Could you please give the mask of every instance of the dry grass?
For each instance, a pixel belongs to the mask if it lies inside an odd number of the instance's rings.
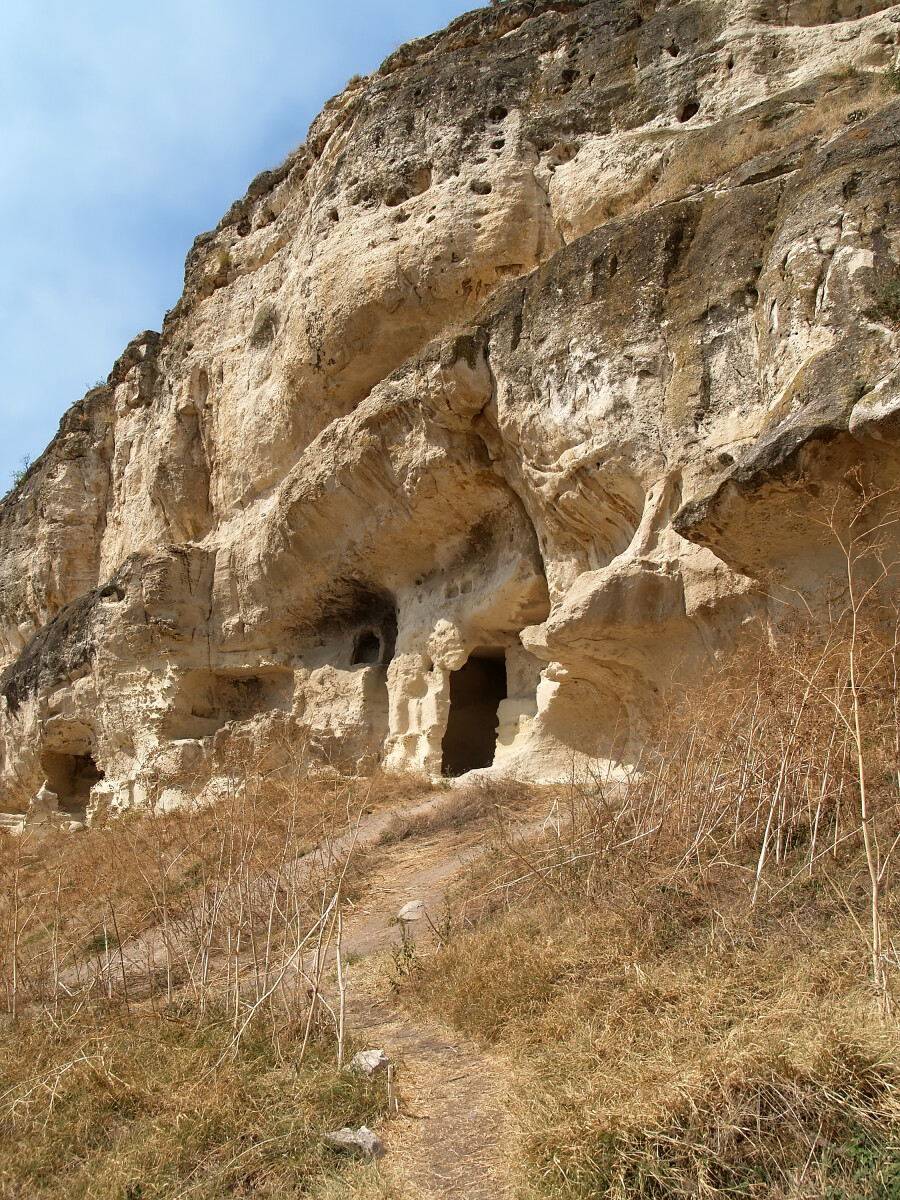
[[[883,602],[897,587],[883,538],[897,522],[895,495],[864,496],[856,515],[839,528],[833,511],[823,511],[823,526],[846,550],[847,581],[825,614],[785,617],[779,630],[758,630],[667,711],[637,768],[623,784],[589,777],[560,790],[541,833],[523,834],[503,814],[522,814],[547,794],[512,784],[464,788],[420,821],[391,823],[384,842],[448,831],[494,831],[495,844],[472,868],[453,900],[440,951],[420,957],[406,944],[395,965],[398,994],[510,1055],[521,1080],[514,1096],[520,1200],[688,1196],[881,1200],[900,1196],[900,1033],[896,1022],[897,916],[891,880],[900,821],[900,647],[897,612]],[[339,1069],[353,1050],[332,985],[322,986],[341,943],[337,915],[387,851],[358,847],[354,835],[366,811],[422,797],[422,781],[301,774],[293,742],[269,738],[260,752],[236,738],[204,774],[182,784],[197,802],[181,811],[128,816],[81,835],[0,841],[0,986],[6,1012],[0,1033],[0,1196],[26,1200],[63,1193],[77,1197],[351,1196],[395,1200],[398,1185],[375,1171],[338,1164],[320,1145],[325,1127],[375,1120],[386,1111],[384,1089]]]
[[[405,963],[399,992],[469,1034],[509,1052],[521,1075],[517,1116],[523,1142],[519,1196],[596,1197],[890,1197],[900,1195],[900,1033],[893,1015],[899,957],[894,942],[898,911],[890,886],[900,811],[897,614],[880,606],[883,562],[859,555],[848,541],[849,588],[827,617],[786,618],[777,636],[762,630],[720,663],[656,729],[641,765],[623,785],[587,779],[560,794],[561,823],[531,838],[500,840],[458,890],[451,913],[456,936],[438,953]]]
[[[0,1036],[0,1145],[0,1195],[18,1200],[63,1195],[80,1198],[141,1197],[296,1196],[340,1172],[340,1163],[321,1145],[321,1133],[347,1123],[373,1122],[386,1109],[383,1087],[336,1068],[332,1039],[322,1035],[298,1072],[286,1055],[276,1056],[271,1039],[263,1035],[246,1038],[237,1059],[226,1056],[231,1034],[228,1022],[208,1016],[204,1022],[166,1019],[148,1013],[127,1015],[118,1006],[51,1023],[21,1019]]]
[[[533,807],[542,789],[512,780],[485,778],[454,790],[450,797],[432,810],[413,813],[398,812],[381,832],[379,842],[383,845],[392,845],[410,838],[432,836],[447,831],[479,831],[523,813]]]
[[[327,1178],[316,1184],[311,1193],[317,1200],[407,1200],[406,1188],[392,1180],[387,1179],[376,1164],[349,1164],[340,1175]]]
[[[305,1005],[310,982],[296,969],[323,932],[334,937],[335,898],[350,899],[366,866],[366,852],[356,842],[355,831],[366,814],[422,793],[422,781],[402,777],[354,779],[331,772],[325,779],[298,773],[288,743],[259,752],[235,738],[203,772],[180,781],[185,806],[99,822],[89,833],[76,836],[56,833],[0,841],[0,995],[12,1016],[38,1006],[55,1012],[63,997],[102,995],[126,1004],[189,1005],[203,1012],[208,1003],[229,1003],[239,1029],[246,1009],[277,987],[259,1011],[260,1020],[273,1005],[289,1020]]]
[[[715,891],[684,874],[676,884],[663,872],[616,881],[602,899],[587,906],[546,899],[491,917],[434,959],[423,959],[409,986],[415,999],[465,1031],[508,1050],[521,1075],[517,1116],[522,1138],[522,1196],[824,1195],[825,1184],[845,1183],[859,1167],[860,1152],[882,1155],[889,1170],[900,1111],[897,1032],[874,1013],[856,928],[831,890],[805,886],[803,898],[750,914],[737,903],[725,906],[731,880],[721,879]]]
[[[263,755],[236,739],[203,774],[181,783],[197,802],[179,811],[131,814],[76,836],[57,834],[0,840],[0,1001],[8,1012],[0,1029],[0,1196],[148,1197],[249,1195],[294,1196],[343,1177],[344,1165],[319,1144],[324,1129],[373,1120],[387,1111],[384,1083],[367,1083],[339,1068],[355,1050],[332,986],[325,987],[341,937],[337,914],[365,878],[366,854],[354,837],[365,813],[420,789],[420,781],[301,776],[293,767],[293,744],[266,745]]]

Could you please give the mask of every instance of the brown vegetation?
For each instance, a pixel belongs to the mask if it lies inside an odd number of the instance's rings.
[[[880,598],[896,573],[881,551],[883,528],[868,500],[842,530],[827,512],[823,523],[845,550],[848,579],[827,615],[792,610],[776,633],[762,629],[711,671],[653,732],[643,760],[624,782],[584,779],[561,791],[540,835],[499,842],[457,890],[450,912],[456,935],[439,953],[404,962],[400,991],[469,1034],[510,1053],[522,1077],[516,1102],[523,1143],[520,1195],[569,1197],[766,1196],[890,1197],[900,1194],[900,1040],[894,1015],[899,961],[894,939],[898,908],[889,886],[900,822],[900,739],[897,613]]]
[[[335,1171],[335,1160],[319,1145],[322,1131],[345,1123],[370,1121],[386,1109],[385,1089],[339,1069],[353,1049],[344,1022],[342,994],[331,1004],[325,997],[326,958],[340,943],[340,913],[365,868],[354,834],[364,813],[409,791],[409,780],[301,779],[296,769],[297,744],[284,737],[261,755],[239,739],[224,747],[216,765],[183,785],[195,803],[178,811],[126,816],[77,836],[53,834],[0,841],[0,995],[8,1017],[0,1030],[0,1196],[35,1197],[59,1193],[83,1197],[177,1195],[294,1194],[298,1184],[311,1189]]]
[[[505,817],[533,808],[541,789],[512,780],[486,779],[458,789],[442,804],[424,812],[406,813],[398,811],[380,833],[379,842],[383,845],[391,845],[412,837],[422,837],[446,831],[472,830],[479,827],[488,828]]]
[[[63,1190],[75,1196],[401,1195],[388,1173],[337,1166],[320,1145],[324,1128],[386,1115],[385,1089],[339,1070],[351,1047],[345,1019],[340,916],[396,842],[478,831],[493,840],[452,892],[447,918],[393,956],[393,987],[417,1015],[429,1011],[507,1057],[520,1080],[513,1095],[519,1197],[819,1197],[882,1200],[900,1194],[900,1037],[897,1030],[897,905],[890,884],[900,835],[900,638],[887,536],[897,521],[893,493],[872,493],[854,478],[860,504],[844,522],[822,501],[822,534],[839,545],[846,570],[823,609],[783,596],[776,628],[760,626],[667,711],[635,768],[616,781],[603,771],[550,791],[500,782],[460,789],[440,804],[420,804],[357,837],[365,814],[422,798],[422,780],[309,773],[306,746],[270,732],[259,752],[245,739],[222,740],[217,763],[182,787],[193,802],[179,811],[127,816],[82,834],[0,842],[1,983],[7,1016],[0,1037],[0,1195],[36,1198]],[[533,815],[539,801],[547,818],[523,827],[503,814]]]

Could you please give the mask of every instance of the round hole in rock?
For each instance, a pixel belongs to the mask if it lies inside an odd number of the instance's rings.
[[[358,635],[355,641],[351,665],[378,664],[381,658],[381,641],[374,631],[369,630]]]
[[[700,104],[695,100],[690,100],[684,104],[679,114],[679,122],[684,123],[690,120],[699,112]]]
[[[488,114],[489,121],[496,124],[502,122],[508,114],[506,109],[503,105],[498,105],[493,107]]]
[[[492,186],[489,182],[481,180],[473,180],[469,185],[472,192],[477,195],[485,195],[490,194],[492,190]]]
[[[414,197],[422,194],[430,188],[432,183],[432,172],[430,167],[421,167],[413,173],[411,181],[411,190]]]
[[[507,679],[504,649],[500,648],[483,648],[473,652],[463,666],[450,674],[450,709],[442,746],[442,770],[444,774],[457,776],[470,770],[492,766],[494,758],[498,725],[498,709],[501,701],[507,698]]]

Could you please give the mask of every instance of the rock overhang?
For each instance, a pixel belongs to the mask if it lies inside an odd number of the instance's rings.
[[[150,796],[140,780],[182,769],[186,754],[207,755],[220,731],[267,718],[294,721],[357,757],[440,772],[456,674],[469,659],[504,662],[506,693],[496,706],[497,765],[542,778],[568,773],[575,756],[628,757],[664,692],[766,611],[765,575],[774,568],[806,586],[828,566],[809,552],[809,525],[796,516],[811,483],[837,487],[857,468],[883,487],[896,471],[890,380],[897,358],[897,330],[868,316],[900,259],[893,205],[898,108],[868,71],[886,66],[897,42],[892,14],[809,3],[793,18],[740,5],[677,5],[658,11],[604,3],[525,4],[510,0],[416,43],[327,105],[303,148],[262,177],[188,256],[185,293],[162,330],[135,338],[107,380],[68,413],[56,440],[0,512],[5,804],[21,808],[46,779],[46,752],[92,759],[105,797]]]

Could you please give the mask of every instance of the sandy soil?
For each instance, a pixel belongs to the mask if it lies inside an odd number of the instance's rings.
[[[425,918],[408,927],[420,953],[437,952],[446,892],[465,865],[483,851],[492,838],[489,818],[466,824],[453,819],[450,809],[448,827],[408,837],[386,847],[378,844],[384,830],[396,825],[397,812],[374,814],[358,831],[358,845],[379,847],[379,863],[359,900],[345,915],[343,953],[351,959],[347,985],[347,1026],[354,1039],[383,1050],[398,1065],[397,1088],[399,1112],[376,1128],[388,1150],[379,1172],[405,1200],[433,1200],[440,1197],[465,1197],[474,1200],[505,1200],[509,1195],[511,1140],[506,1099],[514,1083],[507,1064],[419,1014],[401,1009],[391,986],[393,952],[401,943],[401,930],[392,919],[409,900],[423,900],[434,929]],[[402,818],[430,815],[440,827],[441,809],[458,803],[453,791],[401,810]],[[516,822],[523,828],[539,827],[545,810],[517,813]]]

